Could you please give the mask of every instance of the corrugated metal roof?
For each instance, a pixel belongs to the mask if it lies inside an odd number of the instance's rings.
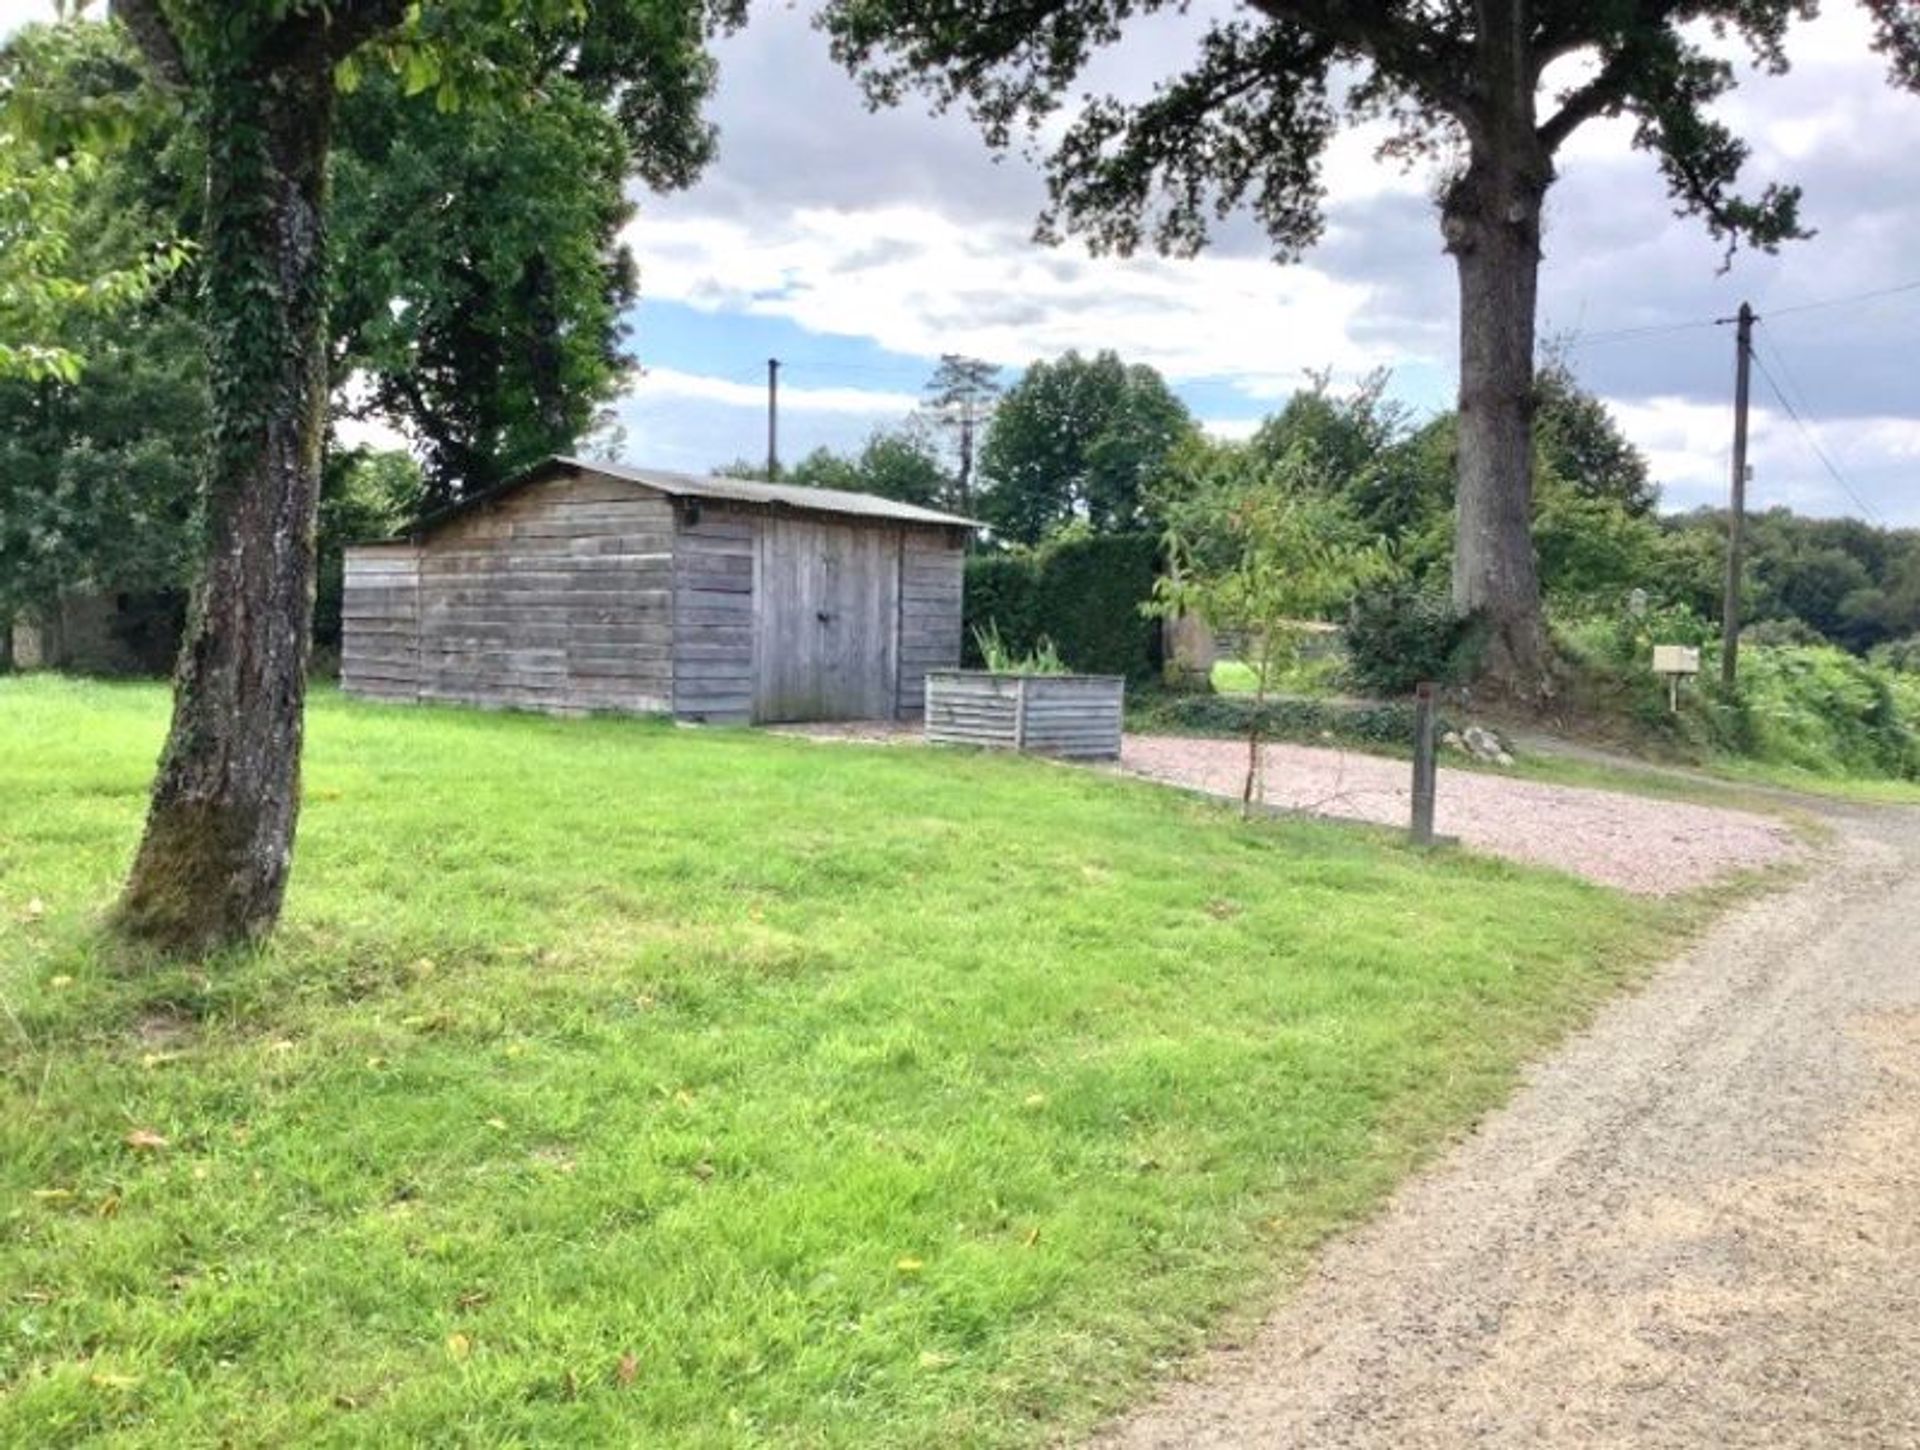
[[[366,541],[371,543],[416,540],[473,509],[491,503],[562,470],[591,472],[640,485],[674,497],[785,507],[803,511],[974,529],[987,527],[976,520],[868,494],[838,490],[776,484],[753,480],[700,476],[555,455],[490,489],[425,516],[394,539]]]
[[[703,476],[562,457],[552,462],[637,483],[674,496],[760,504],[777,504],[803,510],[971,528],[983,527],[978,521],[870,494],[830,489],[770,483],[756,480]]]

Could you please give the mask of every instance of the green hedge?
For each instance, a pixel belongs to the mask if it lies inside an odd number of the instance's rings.
[[[1160,667],[1160,623],[1141,614],[1141,606],[1151,598],[1160,553],[1156,536],[1128,534],[1069,539],[1027,553],[979,556],[967,560],[964,617],[968,664],[980,664],[974,632],[993,624],[1012,653],[1027,654],[1049,638],[1069,668],[1079,672],[1123,675],[1136,682],[1157,678]]]

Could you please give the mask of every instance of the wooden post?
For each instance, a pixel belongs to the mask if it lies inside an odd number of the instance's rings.
[[[1416,688],[1411,833],[1412,842],[1420,847],[1434,844],[1434,816],[1437,772],[1436,759],[1436,725],[1434,703],[1434,684],[1422,681]]]
[[[1016,751],[1024,751],[1026,746],[1027,724],[1027,676],[1021,675],[1016,678],[1015,725],[1015,738],[1014,743]]]

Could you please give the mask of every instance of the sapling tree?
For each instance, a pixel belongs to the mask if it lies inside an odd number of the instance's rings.
[[[1263,732],[1269,699],[1280,682],[1297,666],[1308,623],[1343,605],[1361,585],[1385,572],[1388,558],[1378,541],[1368,539],[1329,491],[1309,450],[1298,448],[1269,463],[1241,450],[1215,448],[1204,453],[1196,473],[1159,504],[1167,519],[1166,566],[1146,610],[1159,618],[1197,615],[1217,633],[1229,633],[1245,640],[1246,662],[1254,674],[1254,705],[1248,713],[1247,764],[1241,802],[1248,814],[1264,796]]]
[[[1530,539],[1536,300],[1545,203],[1564,144],[1597,117],[1630,117],[1636,146],[1652,155],[1679,210],[1699,216],[1717,239],[1769,249],[1801,234],[1798,187],[1771,184],[1752,197],[1736,189],[1749,148],[1711,108],[1736,82],[1733,66],[1703,43],[1708,33],[1738,33],[1766,70],[1787,69],[1789,23],[1815,13],[1818,0],[1243,0],[1213,8],[1189,59],[1144,99],[1082,98],[1077,89],[1090,63],[1147,15],[1187,11],[1182,0],[829,0],[822,17],[840,60],[861,77],[874,104],[895,104],[917,89],[940,107],[964,105],[996,148],[1029,136],[1046,149],[1050,198],[1041,234],[1081,233],[1094,248],[1126,253],[1146,243],[1177,256],[1199,251],[1217,220],[1247,203],[1282,259],[1295,257],[1320,236],[1325,149],[1344,126],[1387,121],[1386,155],[1438,160],[1440,231],[1458,272],[1460,402],[1454,595],[1459,608],[1483,615],[1490,635],[1482,666],[1493,681],[1528,697],[1545,687],[1545,643],[1539,583]],[[1920,16],[1911,0],[1866,0],[1897,84],[1920,86]]]
[[[145,828],[116,917],[126,935],[168,950],[196,952],[259,938],[277,922],[292,858],[315,577],[315,526],[329,378],[326,315],[328,177],[337,85],[377,62],[394,66],[406,93],[438,106],[513,105],[589,7],[576,0],[115,0],[110,11],[129,30],[158,83],[178,94],[199,133],[207,168],[200,268],[213,419],[206,490],[204,560],[175,682],[174,712]],[[645,42],[646,74],[623,103],[644,116],[651,107],[698,106],[712,79],[704,45],[710,13],[698,0],[642,0],[618,7]]]

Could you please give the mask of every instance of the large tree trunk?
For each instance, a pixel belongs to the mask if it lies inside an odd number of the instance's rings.
[[[1525,699],[1538,700],[1548,688],[1544,623],[1532,537],[1534,353],[1542,207],[1553,176],[1550,157],[1536,137],[1533,115],[1533,69],[1520,28],[1500,0],[1481,0],[1485,109],[1471,128],[1469,165],[1444,196],[1441,216],[1447,249],[1455,258],[1460,287],[1460,374],[1454,601],[1461,610],[1478,614],[1489,631],[1480,674],[1487,683]]]
[[[206,78],[204,111],[209,162],[204,269],[215,423],[204,562],[176,675],[173,718],[143,837],[120,904],[117,921],[129,936],[175,952],[197,953],[259,938],[277,922],[289,871],[299,800],[299,766],[314,585],[314,542],[326,385],[324,266],[325,177],[333,108],[332,58],[317,44],[300,53],[287,46],[243,69]]]

